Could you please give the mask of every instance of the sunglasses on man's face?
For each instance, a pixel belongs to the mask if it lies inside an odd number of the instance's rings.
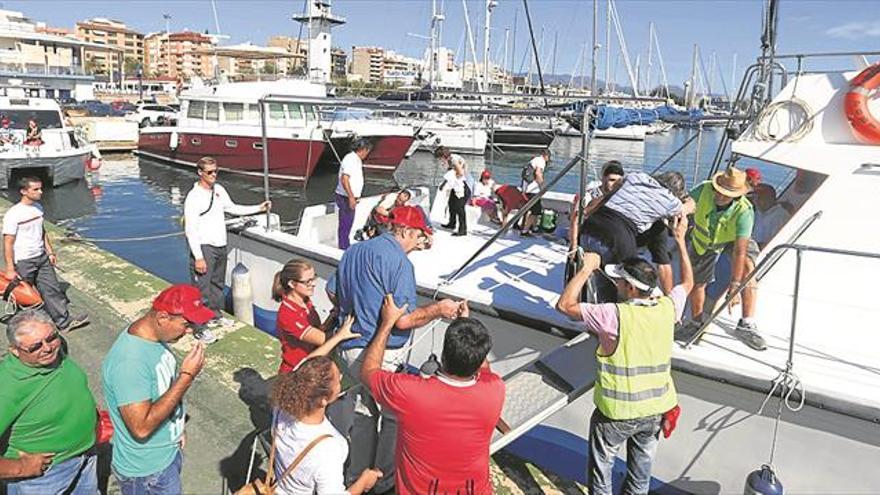
[[[214,169],[210,170],[201,170],[201,174],[202,173],[206,175],[217,175],[218,171],[218,169]]]
[[[40,350],[44,345],[49,346],[59,339],[60,335],[58,331],[54,331],[44,339],[31,345],[27,347],[23,347],[17,346],[18,349],[26,353],[31,354],[36,352]]]

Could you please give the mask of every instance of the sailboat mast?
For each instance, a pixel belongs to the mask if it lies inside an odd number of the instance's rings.
[[[605,42],[606,53],[605,60],[605,93],[608,93],[610,88],[611,68],[611,0],[607,0],[606,5],[606,24],[605,35],[606,33]]]
[[[693,108],[696,81],[697,59],[697,44],[694,44],[693,48],[692,65],[691,72],[685,97],[685,106],[689,109]]]
[[[653,88],[651,86],[651,81],[653,58],[653,43],[654,23],[649,21],[649,39],[647,61],[647,66],[645,80],[645,87],[646,91],[651,92]]]
[[[486,0],[485,15],[484,38],[484,55],[483,60],[484,64],[483,71],[483,83],[484,91],[489,91],[489,85],[490,47],[491,12],[497,4],[497,0]]]

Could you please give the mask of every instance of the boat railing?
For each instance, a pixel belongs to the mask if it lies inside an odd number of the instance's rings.
[[[809,227],[823,215],[821,210],[807,218],[787,242],[773,247],[768,253],[744,279],[736,289],[728,294],[723,303],[715,309],[709,318],[704,320],[697,331],[682,347],[687,350],[695,343],[699,341],[710,325],[749,285],[754,280],[760,280],[781,258],[787,251],[796,251],[796,260],[790,340],[789,361],[791,360],[796,327],[802,260],[802,253],[807,252],[814,252],[837,255],[880,260],[880,253],[876,253],[827,247],[798,244],[798,240]]]

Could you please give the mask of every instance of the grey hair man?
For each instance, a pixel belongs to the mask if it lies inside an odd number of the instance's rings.
[[[20,312],[9,321],[6,331],[9,352],[0,362],[0,419],[0,437],[9,432],[8,444],[0,459],[0,477],[11,480],[7,486],[9,493],[66,493],[81,495],[97,493],[96,456],[92,448],[95,442],[96,403],[89,389],[86,375],[74,361],[66,356],[61,336],[51,317],[43,310],[27,309]]]

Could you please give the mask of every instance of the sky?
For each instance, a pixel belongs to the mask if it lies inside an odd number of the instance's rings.
[[[705,70],[710,70],[710,54],[716,53],[717,66],[712,76],[714,92],[723,92],[722,79],[729,88],[735,53],[737,57],[737,81],[745,67],[759,54],[762,2],[757,0],[650,0],[617,0],[617,10],[632,64],[640,53],[644,72],[647,62],[649,22],[654,22],[670,85],[680,85],[689,77],[694,43],[699,45]],[[825,0],[781,0],[778,53],[857,51],[880,47],[880,0],[845,1]],[[170,29],[217,32],[210,0],[63,0],[0,1],[2,8],[22,11],[27,17],[58,27],[73,27],[75,22],[93,17],[107,17],[119,20],[144,33],[165,29],[164,13],[171,14]],[[381,46],[420,59],[428,45],[431,0],[333,0],[333,14],[346,18],[347,24],[333,30],[333,44],[349,51],[353,45]],[[529,0],[528,5],[536,38],[544,34],[541,65],[546,73],[554,68],[553,44],[556,39],[555,74],[581,72],[583,45],[591,43],[593,2],[589,0]],[[221,43],[234,44],[248,41],[263,45],[271,35],[299,36],[301,26],[290,17],[303,11],[304,1],[271,1],[215,0],[221,33],[230,37]],[[508,56],[504,66],[524,71],[529,67],[525,53],[530,47],[523,0],[499,0],[492,14],[491,55],[496,64],[503,55],[505,31],[509,30]],[[468,55],[462,0],[437,0],[446,14],[442,36],[443,44],[457,52],[457,61]],[[480,60],[482,52],[485,0],[465,0]],[[618,64],[616,79],[625,84],[627,75],[619,58],[618,43],[614,34],[612,64]],[[599,0],[600,16],[599,42],[604,44],[604,0]],[[598,58],[600,80],[604,75],[604,47]],[[652,84],[659,82],[659,65],[655,57]],[[853,60],[844,59],[837,68],[855,68]],[[585,61],[589,75],[590,58]]]

